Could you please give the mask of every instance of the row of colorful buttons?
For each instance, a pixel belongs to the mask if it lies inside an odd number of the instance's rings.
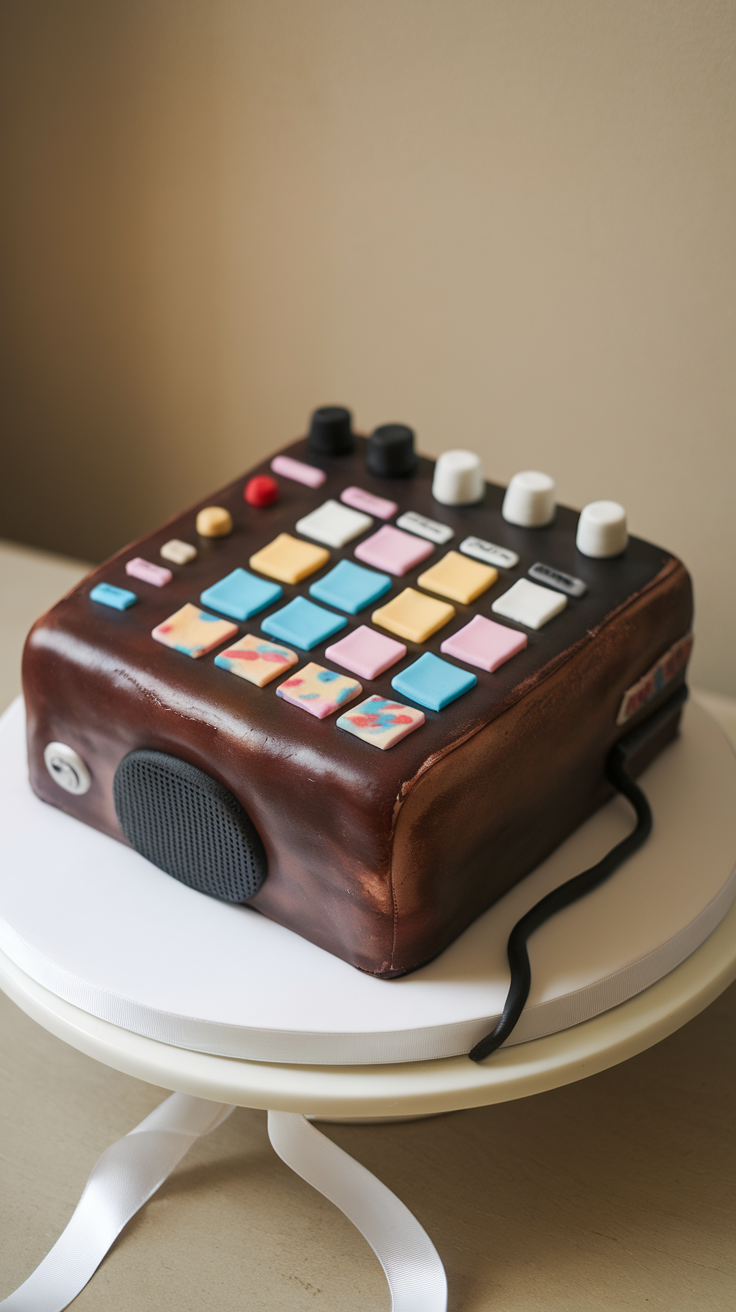
[[[329,573],[309,587],[310,595],[327,604],[356,615],[391,589],[392,579],[387,575],[342,559]],[[282,590],[278,584],[268,583],[240,567],[201,592],[200,600],[204,604],[242,622],[281,598]],[[418,584],[425,589],[464,604],[474,601],[496,581],[496,571],[464,559],[454,552],[450,552],[443,559],[419,576]]]
[[[471,621],[441,644],[441,652],[491,673],[527,646],[527,635],[476,615]],[[155,639],[195,658],[208,653],[238,633],[235,626],[188,603],[152,631]],[[361,626],[326,649],[326,655],[336,663],[365,678],[375,679],[406,655],[406,646],[365,626]],[[302,598],[296,598],[288,605],[264,620],[261,627],[268,635],[290,642],[304,650],[309,650],[345,627],[347,621],[316,606]]]
[[[478,677],[426,652],[417,661],[393,678],[392,688],[429,709],[439,711],[476,685]],[[310,663],[277,689],[277,693],[321,720],[364,691],[358,681]],[[246,634],[214,658],[216,665],[261,688],[299,661],[297,655],[288,648],[268,642],[252,634]],[[234,635],[234,627],[187,606],[153,631],[152,636],[164,645],[195,658],[205,654],[201,631],[203,625],[213,630],[203,641],[215,645]],[[350,636],[364,659],[372,638],[389,645],[390,640],[365,629],[369,642],[361,646],[360,630]],[[340,660],[340,649],[348,640],[327,649],[327,656],[350,668],[350,657]],[[400,722],[413,728],[424,722],[424,716],[407,708],[393,707],[409,713],[410,719]],[[405,728],[378,745],[389,747],[412,729]],[[384,669],[402,657],[406,649],[402,647],[389,661],[384,660]],[[370,739],[376,730],[376,723],[362,726],[370,730]],[[384,719],[383,728],[389,727]]]
[[[372,614],[373,622],[402,638],[422,643],[453,619],[456,612],[453,606],[410,588],[406,589]],[[204,590],[200,597],[201,603],[242,622],[254,616],[281,598],[283,589],[239,568]],[[310,595],[355,615],[381,597],[391,586],[390,578],[342,560],[321,580],[310,586]],[[494,612],[532,629],[538,629],[563,610],[568,602],[566,596],[525,580],[519,580],[491,605]],[[345,625],[346,621],[301,598],[297,598],[265,622],[288,623],[289,633],[276,633],[308,651]],[[444,595],[467,596],[472,581],[464,568],[472,564],[451,552],[418,579],[420,584]],[[92,599],[125,610],[137,600],[136,594],[107,584],[99,584],[91,594]]]

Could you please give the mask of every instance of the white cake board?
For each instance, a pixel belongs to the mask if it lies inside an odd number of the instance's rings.
[[[533,993],[515,1041],[480,1067],[459,1056],[494,1023],[506,993],[505,942],[512,923],[547,890],[593,862],[632,826],[629,808],[618,798],[579,830],[549,860],[477,922],[435,962],[401,981],[376,981],[250,911],[221,904],[188,890],[129,850],[36,800],[25,779],[22,706],[16,703],[0,723],[0,805],[6,857],[0,879],[0,985],[48,1029],[109,1064],[168,1087],[245,1105],[346,1115],[414,1114],[496,1101],[580,1078],[646,1047],[705,1006],[736,975],[736,881],[736,758],[715,724],[697,706],[688,706],[682,738],[665,750],[642,779],[656,818],[651,840],[607,885],[551,921],[532,939]]]

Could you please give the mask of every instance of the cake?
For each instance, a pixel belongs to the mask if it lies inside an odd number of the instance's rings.
[[[246,904],[371,975],[402,976],[432,959],[612,795],[604,767],[613,744],[655,714],[657,728],[628,766],[634,775],[675,735],[691,639],[692,597],[688,573],[668,551],[627,534],[619,506],[599,502],[579,513],[555,503],[551,479],[525,472],[505,488],[485,482],[473,453],[448,451],[436,462],[415,456],[411,429],[386,424],[368,439],[353,435],[348,412],[330,407],[315,413],[309,434],[104,562],[35,624],[26,643],[23,670],[31,785],[39,797],[136,850],[199,892]]]

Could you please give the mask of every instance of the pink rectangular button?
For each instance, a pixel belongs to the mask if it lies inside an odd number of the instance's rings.
[[[319,488],[326,480],[326,475],[324,471],[284,455],[278,455],[271,460],[271,469],[278,474],[312,488]]]
[[[527,635],[517,630],[501,625],[477,614],[467,625],[442,642],[440,649],[443,653],[481,669],[492,672],[528,645]]]
[[[341,493],[341,501],[347,505],[381,519],[387,520],[394,516],[399,508],[397,503],[374,495],[356,486],[350,486]]]
[[[434,549],[431,543],[389,525],[384,525],[377,532],[358,544],[354,553],[356,558],[377,569],[397,576],[401,576],[432,554]]]
[[[361,626],[336,643],[326,648],[325,655],[335,663],[366,679],[374,679],[406,655],[406,645],[365,626]]]
[[[170,582],[173,576],[169,569],[149,562],[139,556],[128,561],[125,566],[126,574],[158,587],[162,587]]]

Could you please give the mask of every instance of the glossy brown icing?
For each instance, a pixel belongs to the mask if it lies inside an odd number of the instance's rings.
[[[532,531],[505,524],[499,511],[504,490],[490,485],[482,506],[442,507],[431,498],[432,462],[423,459],[410,479],[377,479],[366,473],[361,443],[353,455],[309,461],[327,472],[327,482],[316,491],[279,478],[280,500],[270,507],[251,507],[242,499],[246,478],[271,472],[266,462],[107,561],[34,626],[23,657],[31,783],[40,797],[124,842],[112,802],[112,778],[121,759],[134,748],[153,748],[184,758],[225,784],[244,805],[264,840],[269,875],[250,905],[360,968],[383,977],[406,973],[436,955],[481,912],[530,870],[609,795],[602,771],[609,747],[625,731],[615,724],[623,693],[691,626],[692,602],[688,574],[669,553],[635,538],[617,560],[590,561],[575,550],[576,512],[560,507],[553,525]],[[427,724],[385,753],[335,728],[335,716],[319,721],[275,696],[275,683],[260,689],[216,667],[212,655],[194,661],[151,640],[151,629],[236,566],[248,567],[249,557],[312,508],[354,484],[453,527],[456,538],[399,580],[382,601],[415,584],[417,574],[472,534],[519,552],[520,563],[471,606],[458,606],[455,620],[376,680],[363,681],[365,692],[395,698],[390,679],[426,649],[439,654],[440,642],[476,614],[494,617],[490,604],[537,560],[583,579],[589,590],[539,632],[530,632],[528,647],[493,674],[475,670],[479,685],[440,713],[425,711]],[[171,584],[159,589],[127,578],[124,563],[134,555],[158,563],[160,546],[173,536],[197,544],[198,560],[177,568]],[[92,773],[92,788],[79,798],[62,792],[44,769],[43,748],[51,740],[67,743],[80,754]],[[196,538],[196,511],[213,503],[229,509],[236,527],[227,539]],[[90,602],[89,591],[99,581],[134,589],[141,600],[122,613]],[[355,542],[332,552],[329,564],[302,585],[285,586],[283,599],[238,628],[259,633],[261,621],[344,558],[352,559]],[[369,621],[370,610],[349,619],[341,635]],[[326,664],[323,644],[302,657]],[[306,459],[306,443],[287,447],[288,455]]]

